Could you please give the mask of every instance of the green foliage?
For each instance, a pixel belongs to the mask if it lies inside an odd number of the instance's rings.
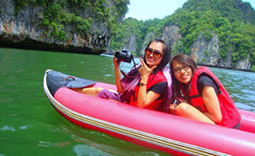
[[[177,23],[178,26],[180,26],[180,32],[183,36],[184,46],[184,53],[191,53],[190,46],[197,38],[201,32],[208,42],[212,37],[212,32],[216,33],[219,40],[220,50],[220,59],[225,60],[228,56],[228,51],[233,50],[232,57],[233,66],[239,61],[248,57],[254,49],[255,31],[255,16],[255,12],[250,5],[239,0],[233,1],[235,0],[211,0],[209,4],[207,1],[193,0],[189,0],[183,7],[182,9],[177,10],[175,14],[167,19],[167,23]],[[250,58],[250,62],[254,63],[253,54]]]
[[[79,32],[81,34],[88,32],[89,28],[90,28],[90,24],[87,20],[82,18],[83,17],[77,16],[73,16],[71,22],[74,26],[75,24],[75,32]]]
[[[252,63],[251,71],[254,71],[255,73],[255,50],[251,52],[251,58],[250,59]]]
[[[219,58],[223,60],[227,60],[230,50],[232,53],[231,55],[233,67],[238,62],[246,58],[249,58],[252,65],[252,70],[255,71],[255,11],[247,2],[243,2],[240,0],[188,0],[181,9],[176,10],[174,14],[166,17],[163,19],[152,19],[144,21],[140,21],[132,18],[127,18],[120,25],[118,23],[128,10],[127,4],[129,4],[129,0],[113,0],[111,4],[106,0],[21,0],[14,0],[15,4],[16,14],[20,10],[28,6],[33,7],[37,7],[39,6],[44,8],[43,17],[38,25],[44,28],[44,33],[49,37],[65,41],[66,39],[65,29],[71,27],[72,32],[86,36],[89,31],[99,34],[99,30],[91,30],[91,26],[92,22],[102,23],[106,23],[112,35],[110,47],[112,49],[117,49],[123,46],[127,41],[125,40],[134,34],[137,38],[136,49],[140,50],[144,41],[146,36],[151,33],[156,37],[162,36],[162,33],[165,26],[172,25],[177,25],[179,28],[179,32],[182,36],[173,47],[172,53],[182,52],[187,54],[191,54],[191,45],[201,36],[208,41],[210,41],[215,33],[219,41],[220,51]],[[210,53],[206,51],[206,55],[210,55]]]
[[[141,29],[140,28],[142,21],[139,21],[135,19],[131,18],[127,18],[116,28],[116,32],[114,36],[112,38],[110,46],[111,49],[118,49],[122,47],[126,42],[126,39],[130,37],[132,35],[136,35],[137,37],[137,47],[142,44],[143,40],[142,41],[143,36],[140,36],[145,34],[143,33],[141,33]]]
[[[29,1],[25,1],[15,0],[14,3],[15,1],[15,5],[16,15],[18,11],[22,8],[23,8],[28,5]]]
[[[140,49],[142,46],[145,38],[147,34],[148,34],[151,32],[155,32],[155,30],[159,29],[156,25],[160,23],[160,20],[158,19],[149,20],[145,21],[139,20],[132,18],[126,18],[116,29],[116,34],[112,37],[110,47],[112,49],[118,49],[122,47],[127,42],[126,40],[128,37],[129,39],[131,35],[135,35],[137,37],[136,48],[136,49]],[[157,35],[155,36],[161,36],[161,32],[162,31],[158,31],[159,33],[156,32],[155,34]],[[134,55],[140,56],[140,54],[136,54]],[[164,27],[162,26],[160,29],[162,29]]]
[[[66,27],[71,27],[72,32],[82,35],[86,35],[90,30],[93,20],[98,23],[108,23],[109,32],[114,32],[119,18],[123,17],[123,16],[127,11],[127,4],[129,4],[129,0],[117,0],[113,1],[115,6],[110,5],[107,0],[46,0],[15,0],[15,4],[16,14],[22,9],[26,7],[44,7],[43,18],[41,22],[37,24],[45,29],[44,33],[49,37],[51,37],[55,39],[59,39],[63,41],[66,41],[65,35],[66,37],[65,31]],[[95,29],[91,31],[96,31]]]
[[[232,56],[233,67],[239,61],[244,59],[250,56],[250,60],[252,64],[252,68],[254,71],[255,57],[255,11],[249,4],[240,0],[211,0],[207,1],[203,0],[188,0],[181,9],[176,10],[174,14],[166,17],[163,19],[155,19],[143,21],[139,21],[135,19],[125,19],[118,29],[116,37],[113,38],[115,45],[111,44],[112,47],[121,45],[123,38],[129,37],[129,35],[134,34],[137,36],[137,49],[140,49],[147,34],[151,32],[155,34],[155,36],[162,36],[163,28],[169,25],[177,25],[179,28],[179,32],[183,38],[178,40],[173,47],[172,52],[173,55],[178,52],[182,52],[188,54],[192,52],[191,45],[201,36],[207,40],[205,41],[210,41],[215,33],[219,41],[219,58],[223,60],[223,61],[227,59],[230,51],[232,51],[231,58]],[[206,55],[210,55],[209,51],[205,51]]]

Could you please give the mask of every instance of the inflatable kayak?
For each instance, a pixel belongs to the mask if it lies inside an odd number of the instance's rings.
[[[46,70],[43,81],[43,85],[45,93],[51,103],[58,113],[68,120],[75,124],[85,128],[97,130],[121,139],[150,148],[156,149],[174,155],[255,155],[255,113],[243,110],[240,111],[242,117],[241,126],[241,130],[238,130],[196,121],[157,111],[139,108],[115,101],[93,97],[79,93],[69,88],[95,87],[99,87],[111,89],[116,89],[115,85],[83,79],[78,77],[68,75],[52,70]]]

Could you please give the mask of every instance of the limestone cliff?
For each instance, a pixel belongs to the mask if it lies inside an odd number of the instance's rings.
[[[79,31],[75,31],[75,29],[71,22],[71,19],[66,19],[70,21],[68,24],[63,24],[63,22],[55,28],[51,28],[53,25],[45,26],[45,16],[47,15],[45,12],[46,6],[37,5],[33,4],[34,5],[29,4],[21,9],[17,10],[16,5],[17,1],[13,0],[5,0],[0,2],[0,46],[15,47],[19,48],[34,49],[49,50],[64,51],[73,52],[92,53],[97,54],[101,53],[105,51],[110,41],[111,35],[112,30],[110,24],[119,22],[123,19],[123,15],[126,13],[125,11],[117,15],[112,8],[118,9],[113,0],[107,0],[104,6],[110,15],[109,16],[100,17],[99,10],[93,11],[96,2],[91,1],[91,6],[83,10],[74,10],[70,4],[59,3],[60,8],[62,12],[70,13],[72,16],[74,13],[71,14],[72,9],[81,17],[79,20],[84,23],[84,19],[89,21],[88,25],[88,29],[85,33],[82,29]],[[57,37],[61,35],[55,33],[62,33],[63,38]],[[113,22],[113,17],[117,19]],[[99,14],[94,15],[95,11]],[[104,19],[106,17],[109,19]],[[107,22],[111,21],[112,23]]]
[[[232,68],[236,69],[241,70],[245,70],[250,71],[251,67],[250,56],[243,60],[238,61],[236,65],[232,67],[232,60],[231,53],[234,51],[230,48],[229,47],[227,59],[224,60],[220,59],[219,51],[220,49],[218,37],[214,32],[212,32],[212,36],[213,36],[208,42],[203,35],[204,34],[199,34],[199,35],[195,42],[194,42],[190,48],[191,48],[191,56],[195,61],[197,63],[200,65],[212,66],[226,68]],[[172,50],[176,53],[182,53],[182,44],[183,43],[178,40],[182,38],[181,34],[179,34],[178,29],[179,29],[177,26],[173,25],[169,25],[164,27],[163,35],[163,39],[166,41],[170,41],[169,42],[172,46]]]
[[[197,63],[200,65],[219,67],[222,68],[234,68],[234,69],[250,71],[251,67],[250,56],[249,56],[244,60],[238,61],[236,65],[233,67],[232,64],[232,59],[231,54],[233,51],[230,46],[228,51],[228,55],[226,59],[222,60],[220,57],[220,49],[218,36],[213,32],[210,33],[212,33],[212,37],[208,42],[205,38],[202,33],[201,33],[195,41],[190,47],[191,51],[190,55],[195,61]],[[172,55],[175,55],[177,53],[183,53],[183,49],[182,36],[179,32],[179,27],[175,25],[166,25],[162,30],[162,39],[171,46],[172,51]],[[146,35],[142,46],[141,49],[138,49],[139,53],[138,54],[142,56],[144,55],[144,50],[147,45],[151,39],[153,39],[156,37],[154,33],[152,32],[151,32]],[[136,44],[136,40],[132,40],[128,37],[128,45],[134,45]],[[132,38],[135,38],[135,35],[132,35]],[[127,49],[131,46],[126,46]]]

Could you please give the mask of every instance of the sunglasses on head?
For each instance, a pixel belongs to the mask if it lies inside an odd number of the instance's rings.
[[[158,58],[162,57],[162,53],[160,51],[151,49],[152,48],[147,47],[145,50],[146,55],[150,55],[153,54],[153,57]]]

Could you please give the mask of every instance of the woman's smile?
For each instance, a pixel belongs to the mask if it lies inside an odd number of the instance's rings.
[[[146,54],[145,56],[146,60],[147,63],[150,68],[154,66],[158,66],[162,59],[162,56],[158,58],[154,56],[155,54],[154,55],[152,51],[150,54]],[[163,56],[163,47],[164,45],[162,43],[158,42],[152,42],[149,47],[151,51],[152,49],[154,52],[157,51],[161,53]]]

